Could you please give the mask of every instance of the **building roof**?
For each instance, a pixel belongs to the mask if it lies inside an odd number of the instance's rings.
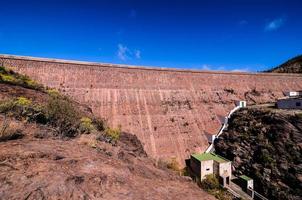
[[[281,100],[294,100],[292,99],[302,100],[302,96],[294,96],[292,97],[282,97],[277,99],[278,101]]]
[[[203,161],[214,160],[220,163],[226,162],[230,162],[230,161],[216,154],[212,153],[204,153],[200,154],[192,154],[191,156],[200,161]]]
[[[240,178],[245,180],[246,181],[252,180],[253,179],[245,175],[241,175]]]

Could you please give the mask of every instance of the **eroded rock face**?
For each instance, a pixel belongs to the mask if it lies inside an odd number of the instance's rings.
[[[156,159],[170,159],[176,156],[181,163],[190,153],[203,151],[208,147],[207,135],[215,134],[221,126],[221,118],[227,114],[234,106],[235,100],[246,100],[250,103],[257,103],[272,102],[277,98],[283,96],[282,92],[289,90],[302,90],[302,75],[229,73],[222,72],[187,71],[168,69],[151,69],[121,66],[114,66],[107,64],[98,64],[41,59],[1,56],[0,61],[4,66],[13,68],[15,71],[26,74],[48,86],[56,88],[80,102],[89,105],[95,114],[106,119],[113,126],[121,125],[124,130],[134,134],[141,140],[148,155]]]
[[[30,200],[45,199],[55,200],[62,199],[67,200],[71,199],[112,200],[153,199],[151,200],[173,199],[179,200],[186,199],[194,200],[198,199],[207,200],[214,200],[215,198],[203,191],[194,183],[165,169],[156,168],[151,160],[140,153],[132,150],[141,149],[139,145],[135,144],[136,139],[124,134],[122,139],[117,146],[102,142],[97,142],[93,149],[89,142],[96,141],[93,134],[80,136],[71,140],[63,140],[53,137],[53,133],[46,127],[43,127],[36,124],[17,122],[23,125],[24,138],[12,140],[0,143],[0,199],[26,199]],[[36,134],[42,131],[49,132],[50,138],[37,138]],[[2,117],[0,114],[0,124],[2,124]],[[124,148],[125,144],[129,148]],[[119,156],[122,152],[123,156]]]
[[[216,153],[232,161],[234,169],[233,173],[238,176],[244,174],[254,179],[254,189],[269,199],[284,200],[297,200],[302,198],[302,113],[298,111],[281,110],[262,107],[264,108],[255,108],[243,109],[235,113],[229,121],[228,130],[224,132],[219,139],[215,141],[215,147]]]

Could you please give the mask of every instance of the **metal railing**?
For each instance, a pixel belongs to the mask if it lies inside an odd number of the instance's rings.
[[[248,188],[246,189],[252,193],[252,199],[255,199],[255,196],[259,198],[260,199],[264,200],[268,200],[269,199],[265,197],[259,193],[254,190],[250,188]]]
[[[228,113],[227,117],[225,117],[225,120],[222,126],[219,131],[212,140],[211,144],[209,146],[206,150],[205,152],[207,153],[212,152],[213,152],[214,148],[214,140],[218,138],[221,135],[228,125],[228,121],[233,113],[241,108],[240,104],[239,106],[237,106]]]

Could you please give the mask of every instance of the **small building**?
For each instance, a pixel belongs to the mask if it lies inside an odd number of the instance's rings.
[[[247,103],[246,105],[246,101],[237,101],[235,102],[236,106],[239,106],[241,108],[246,107]]]
[[[193,176],[201,181],[206,178],[206,175],[214,174],[215,175],[219,178],[219,181],[222,186],[228,185],[230,182],[231,177],[232,173],[231,165],[231,161],[228,160],[220,156],[213,153],[203,153],[199,154],[192,154],[190,158],[190,164],[189,162],[191,173],[193,173]]]
[[[284,92],[285,97],[283,98],[278,99],[276,103],[276,107],[280,109],[302,109],[302,91],[287,91],[289,92]]]
[[[245,175],[242,175],[239,177],[241,181],[241,186],[244,190],[249,189],[254,189],[253,184],[253,179]]]
[[[243,191],[244,191],[248,194],[253,197],[253,192],[254,188],[253,179],[245,175],[241,175],[239,178],[239,184]]]
[[[284,98],[278,99],[276,104],[277,106],[277,108],[282,109],[302,109],[302,97],[290,97],[288,98]]]
[[[283,93],[285,94],[284,95],[288,97],[297,97],[302,95],[302,92],[300,91],[288,91]]]

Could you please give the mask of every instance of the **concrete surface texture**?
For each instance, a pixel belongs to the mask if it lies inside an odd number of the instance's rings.
[[[131,67],[118,65],[47,59],[15,56],[1,55],[0,62],[3,66],[11,68],[16,71],[28,75],[32,78],[50,87],[56,88],[80,102],[89,105],[95,114],[108,120],[109,124],[113,126],[121,125],[123,130],[136,135],[141,140],[148,155],[156,159],[163,159],[167,160],[176,157],[180,163],[184,164],[184,159],[189,158],[190,153],[204,152],[208,146],[206,134],[216,134],[219,130],[226,114],[235,107],[235,100],[246,100],[248,104],[272,102],[283,95],[283,91],[291,91],[302,90],[302,76],[294,74],[266,74],[198,71],[152,68]]]

